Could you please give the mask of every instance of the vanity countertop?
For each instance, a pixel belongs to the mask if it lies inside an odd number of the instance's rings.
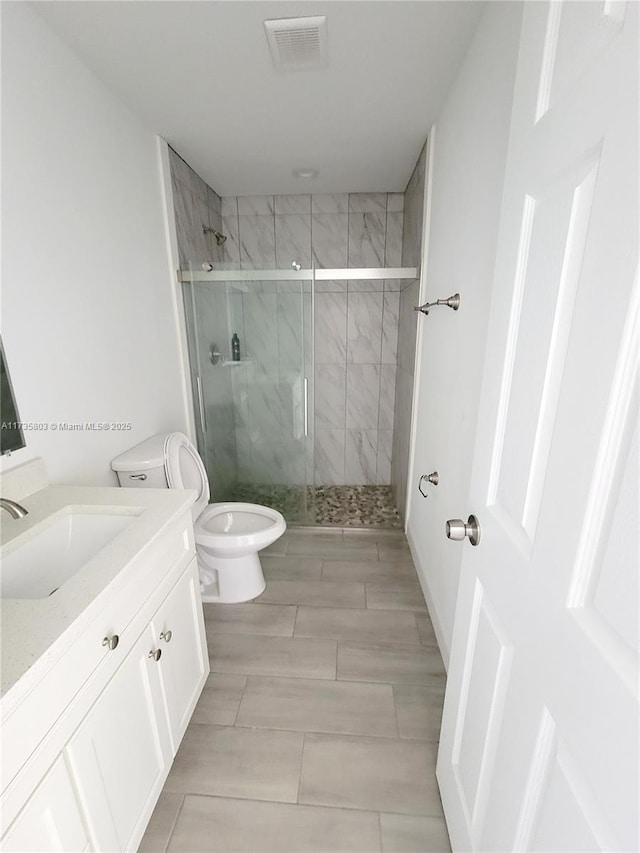
[[[1,663],[0,693],[3,716],[11,712],[24,694],[61,655],[127,582],[127,569],[163,531],[187,512],[196,499],[196,492],[168,489],[126,489],[115,487],[49,486],[20,500],[30,514],[15,521],[2,512],[2,554],[13,550],[39,532],[36,528],[71,511],[84,514],[97,513],[131,514],[134,520],[110,542],[100,550],[72,577],[47,599],[4,599],[0,601]]]

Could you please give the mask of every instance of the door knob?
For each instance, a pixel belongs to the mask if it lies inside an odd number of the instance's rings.
[[[470,515],[466,523],[461,519],[451,519],[446,522],[446,535],[450,540],[457,541],[462,541],[468,537],[471,545],[475,546],[479,544],[481,536],[481,528],[478,520],[474,515]]]
[[[160,658],[162,654],[162,653],[161,649],[157,649],[155,650],[151,650],[147,656],[157,662]]]

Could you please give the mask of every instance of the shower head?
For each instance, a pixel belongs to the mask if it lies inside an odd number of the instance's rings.
[[[223,245],[227,238],[228,237],[215,229],[208,226],[203,225],[202,228],[204,234],[210,233],[213,234],[216,240],[216,244],[219,246]]]

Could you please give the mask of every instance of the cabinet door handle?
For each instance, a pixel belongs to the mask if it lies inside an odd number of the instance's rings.
[[[109,636],[105,636],[102,641],[102,646],[106,646],[110,650],[114,650],[118,646],[119,640],[119,636],[116,634]]]
[[[171,641],[172,637],[172,632],[171,630],[167,630],[160,633],[160,640],[164,640],[168,643]]]
[[[155,650],[151,650],[148,655],[148,657],[153,659],[153,660],[157,662],[160,658],[162,654],[162,653],[161,649],[157,649]]]

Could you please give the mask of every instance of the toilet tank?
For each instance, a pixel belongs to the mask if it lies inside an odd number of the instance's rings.
[[[165,461],[164,451],[166,434],[160,434],[151,437],[114,458],[111,463],[112,470],[116,472],[121,487],[162,488],[168,488],[164,465]]]

